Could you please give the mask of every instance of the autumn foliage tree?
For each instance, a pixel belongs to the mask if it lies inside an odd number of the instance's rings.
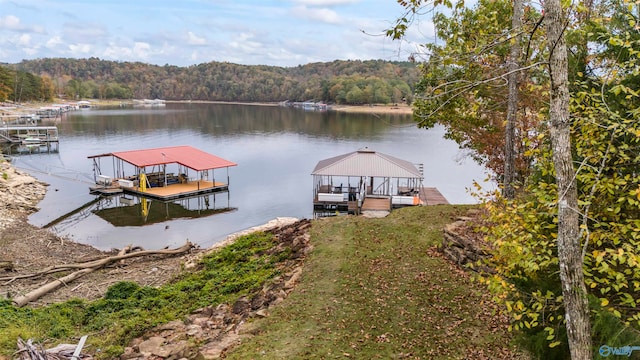
[[[13,92],[11,84],[12,84],[12,76],[11,72],[8,68],[0,66],[0,101],[6,101]]]
[[[490,276],[480,277],[504,305],[524,343],[541,359],[586,359],[603,350],[640,343],[640,315],[636,307],[640,299],[640,213],[640,191],[637,167],[640,162],[639,75],[638,56],[640,49],[639,3],[626,1],[586,1],[564,9],[558,1],[545,1],[544,27],[542,13],[525,8],[523,30],[527,38],[521,70],[525,72],[519,109],[533,119],[520,138],[522,156],[532,171],[523,173],[523,185],[515,199],[504,199],[500,193],[491,193],[484,199],[489,213],[483,228],[493,256],[488,263],[496,272]],[[479,1],[472,10],[460,5],[445,20],[440,36],[446,44],[434,48],[425,62],[423,95],[416,101],[417,121],[424,123],[444,123],[450,136],[469,149],[483,149],[488,139],[474,138],[474,134],[495,125],[485,111],[499,109],[500,100],[506,97],[496,87],[488,88],[505,70],[501,60],[489,63],[485,58],[504,42],[477,38],[476,34],[487,28],[485,37],[499,40],[507,27],[506,18],[493,28],[487,20],[498,18],[497,3]],[[410,8],[425,1],[399,1]],[[486,24],[468,23],[463,19],[483,20]],[[484,49],[484,57],[473,51],[477,48]],[[460,31],[463,26],[469,26],[476,31]],[[526,102],[531,96],[540,101]],[[557,57],[562,51],[567,57]]]
[[[540,13],[530,6],[525,8],[522,28],[509,32],[512,15],[510,3],[506,1],[481,0],[472,8],[456,6],[451,15],[436,14],[433,19],[438,38],[447,40],[442,44],[424,44],[425,61],[420,64],[422,76],[416,88],[416,96],[414,100],[414,115],[419,127],[430,128],[437,124],[445,125],[446,137],[455,141],[463,148],[471,150],[471,156],[499,176],[504,173],[505,155],[504,144],[508,103],[508,87],[507,76],[511,43],[518,40],[518,34],[527,34],[528,44],[522,43],[520,48],[527,49],[516,60],[527,65],[517,89],[520,99],[517,104],[517,120],[514,125],[514,180],[521,182],[529,173],[531,159],[523,154],[526,147],[536,146],[540,119],[537,111],[545,99],[539,95],[544,91],[543,85],[549,78],[541,68],[532,65],[542,62],[540,32],[534,30],[539,27]]]
[[[0,101],[4,101],[9,100],[18,102],[27,101],[51,101],[54,95],[53,84],[50,78],[46,77],[41,77],[32,73],[13,69],[5,66],[0,66]]]
[[[630,86],[629,78],[637,75],[636,60],[632,58],[617,64],[598,80],[585,74],[574,84],[571,105],[573,119],[571,129],[578,194],[583,267],[593,323],[592,330],[596,354],[600,345],[619,347],[640,342],[640,315],[637,305],[640,300],[640,201],[640,176],[636,170],[640,159],[640,114],[633,98],[637,98],[637,85]],[[563,299],[558,273],[556,210],[548,205],[555,201],[557,189],[554,178],[554,168],[549,147],[542,147],[533,154],[537,160],[533,175],[527,182],[523,196],[516,201],[487,201],[491,223],[485,229],[495,249],[490,265],[499,271],[493,276],[485,279],[490,287],[504,303],[514,319],[513,327],[522,331],[530,336],[529,346],[542,357],[565,359],[568,352],[564,328]],[[599,40],[623,45],[625,35],[608,34]],[[626,51],[637,53],[640,49],[638,40],[627,43]],[[621,97],[629,101],[618,101]]]
[[[393,62],[377,60],[363,61],[339,61],[309,64],[288,68],[259,65],[250,66],[223,62],[210,62],[187,67],[161,66],[141,63],[119,62],[91,58],[87,59],[40,59],[24,61],[16,65],[21,69],[53,79],[59,92],[70,98],[160,98],[170,100],[204,100],[257,102],[300,101],[312,100],[343,104],[390,104],[411,101],[414,85],[418,78],[418,72],[415,65],[409,62]]]

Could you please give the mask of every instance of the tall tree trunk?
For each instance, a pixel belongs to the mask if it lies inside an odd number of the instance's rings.
[[[590,360],[592,356],[589,312],[586,288],[584,282],[583,267],[579,234],[579,224],[576,179],[572,159],[570,139],[570,126],[567,52],[564,34],[567,19],[563,15],[560,0],[548,0],[544,2],[545,22],[547,28],[551,90],[549,114],[550,120],[550,133],[553,150],[553,158],[556,174],[556,181],[558,189],[558,235],[557,240],[558,254],[569,346],[572,359]]]
[[[516,150],[514,146],[515,130],[515,123],[517,119],[518,94],[519,74],[518,70],[520,66],[521,46],[520,47],[522,29],[523,5],[523,0],[514,0],[512,20],[512,35],[508,68],[509,73],[508,78],[508,95],[507,114],[505,134],[505,154],[503,182],[503,196],[508,199],[512,199],[515,194],[514,188],[515,174],[515,160]]]

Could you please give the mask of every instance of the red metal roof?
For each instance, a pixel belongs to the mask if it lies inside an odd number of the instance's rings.
[[[237,165],[237,164],[189,146],[176,146],[174,147],[168,147],[138,150],[115,152],[100,155],[88,156],[92,158],[108,156],[113,156],[137,167],[141,167],[166,164],[177,163],[194,170],[199,171],[228,167]]]

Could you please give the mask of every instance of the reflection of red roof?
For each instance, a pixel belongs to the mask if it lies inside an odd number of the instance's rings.
[[[207,170],[228,167],[237,165],[236,163],[223,159],[190,146],[176,146],[174,147],[169,147],[139,150],[116,152],[98,155],[88,156],[91,158],[113,156],[137,167],[176,163],[197,171]]]

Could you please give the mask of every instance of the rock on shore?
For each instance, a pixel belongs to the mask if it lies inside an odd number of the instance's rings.
[[[39,181],[28,174],[16,169],[6,160],[0,158],[0,229],[5,228],[18,219],[31,213],[38,210],[36,206],[46,193],[47,184]]]
[[[269,310],[284,300],[299,282],[302,271],[303,261],[312,248],[309,231],[312,223],[307,219],[294,221],[280,219],[270,223],[277,226],[266,225],[255,231],[264,231],[272,233],[277,240],[277,245],[266,252],[273,254],[288,253],[287,260],[281,264],[281,275],[264,284],[263,288],[239,299],[234,304],[221,304],[196,310],[183,320],[176,320],[159,326],[149,331],[143,336],[133,340],[120,357],[121,360],[217,359],[225,357],[225,353],[245,339],[251,337],[253,330],[250,319],[269,316]]]

